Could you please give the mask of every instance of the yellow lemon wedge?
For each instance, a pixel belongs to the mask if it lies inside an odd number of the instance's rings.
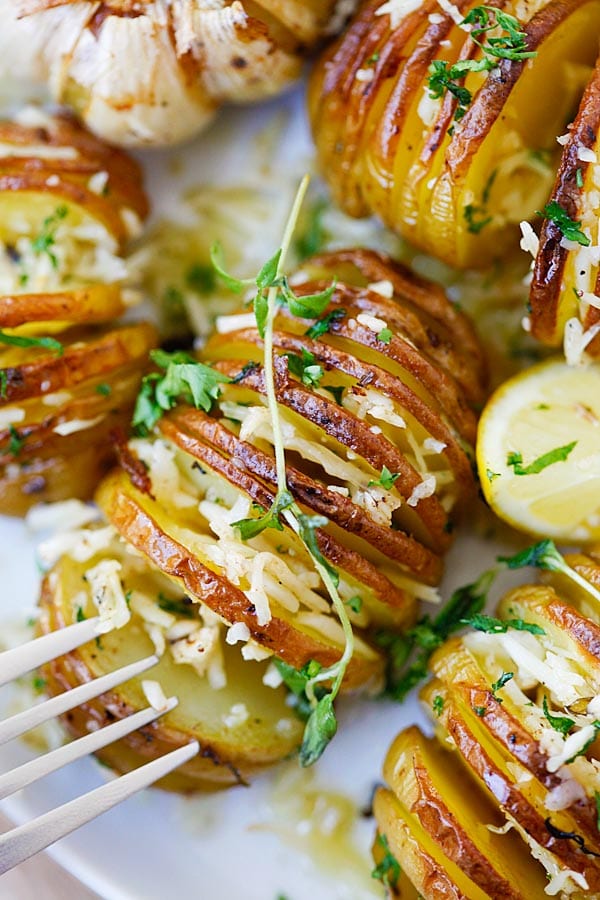
[[[485,498],[496,514],[519,530],[564,541],[584,542],[600,540],[600,366],[570,367],[561,359],[554,359],[535,366],[507,381],[490,398],[480,420],[477,444],[477,465]]]

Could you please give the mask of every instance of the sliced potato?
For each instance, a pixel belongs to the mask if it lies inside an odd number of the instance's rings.
[[[154,668],[65,715],[63,722],[75,737],[149,706],[141,683],[145,680],[158,681],[167,697],[176,696],[179,702],[175,709],[139,731],[98,753],[100,760],[122,773],[195,739],[202,745],[199,755],[160,782],[161,787],[182,791],[214,789],[244,782],[251,775],[292,753],[299,743],[303,726],[286,705],[286,689],[266,687],[262,681],[268,662],[244,662],[238,648],[226,645],[221,631],[220,641],[227,684],[219,689],[212,688],[207,675],[201,675],[188,663],[176,663],[168,648]],[[120,574],[123,588],[129,595],[134,609],[145,603],[159,617],[167,609],[182,607],[181,597],[157,571],[115,544],[85,562],[76,562],[66,555],[46,577],[42,591],[39,627],[43,633],[69,625],[78,618],[96,614],[86,573],[104,560],[118,560],[122,567]],[[153,653],[154,647],[146,629],[148,621],[134,611],[127,625],[109,633],[46,665],[42,670],[50,693],[56,694]],[[202,613],[197,606],[183,605],[184,622],[194,621],[198,627],[202,625]],[[171,606],[163,601],[172,597]]]
[[[510,2],[502,11],[517,17],[521,24],[526,50],[536,54],[533,59],[502,59],[488,72],[468,71],[464,82],[456,78],[451,84],[468,92],[459,111],[456,96],[443,89],[440,99],[432,99],[429,88],[430,64],[451,66],[459,61],[480,60],[484,53],[449,13],[428,2],[404,12],[393,4],[364,3],[345,33],[323,56],[313,73],[309,98],[310,113],[322,169],[340,205],[353,215],[363,216],[373,211],[414,245],[456,267],[484,267],[517,245],[517,222],[531,218],[543,206],[553,181],[553,164],[560,154],[554,140],[565,128],[597,57],[600,4],[595,0],[541,0],[526,7]],[[453,5],[454,18],[468,13],[471,3]]]

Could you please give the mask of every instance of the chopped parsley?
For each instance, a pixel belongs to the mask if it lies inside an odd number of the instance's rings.
[[[291,353],[284,354],[288,361],[288,367],[290,372],[301,380],[304,385],[318,387],[324,374],[324,370],[322,366],[316,362],[314,354],[303,348],[301,350],[301,356]]]
[[[8,377],[6,372],[3,368],[0,372],[0,399],[6,399],[7,397]]]
[[[590,238],[582,232],[582,222],[571,219],[563,207],[556,201],[551,201],[540,211],[536,213],[554,223],[565,238],[575,242],[583,246],[590,246]]]
[[[436,695],[433,699],[432,704],[432,708],[435,715],[439,718],[443,710],[444,706],[444,699],[442,695]]]
[[[490,482],[491,482],[497,478],[501,477],[501,473],[496,473],[489,469],[486,469],[486,476]]]
[[[566,737],[575,724],[574,720],[565,716],[556,716],[550,713],[546,696],[544,696],[542,705],[544,715],[547,720],[553,729]]]
[[[391,490],[396,482],[400,477],[400,473],[392,473],[384,464],[379,479],[375,480],[371,480],[368,482],[368,486],[378,486],[383,488],[386,490]]]
[[[386,834],[381,833],[377,835],[376,844],[383,849],[384,854],[381,860],[372,871],[371,877],[380,881],[392,889],[396,887],[401,874],[401,867],[398,861],[391,851]]]
[[[17,457],[21,452],[25,442],[23,438],[21,438],[16,428],[10,423],[9,428],[10,439],[9,444],[9,452],[13,457]]]
[[[54,251],[56,240],[56,233],[60,224],[66,217],[68,213],[68,209],[66,205],[60,205],[52,214],[44,219],[42,225],[41,230],[37,237],[31,240],[31,246],[32,250],[35,255],[47,255],[53,269],[58,270],[58,260]]]
[[[164,413],[174,407],[179,399],[209,413],[213,402],[220,395],[221,384],[229,382],[229,378],[209,366],[199,362],[182,350],[171,353],[158,349],[150,352],[150,357],[159,368],[163,369],[164,373],[151,373],[144,377],[136,402],[132,423],[135,431],[142,436],[147,435]]]
[[[477,614],[468,619],[463,619],[463,624],[468,625],[478,631],[495,634],[506,633],[509,628],[520,631],[524,631],[536,635],[541,635],[545,634],[544,629],[533,623],[526,622],[522,619],[516,619],[502,620],[483,614]]]
[[[361,612],[363,604],[363,599],[357,595],[350,598],[345,602],[349,609],[353,612],[357,614]]]
[[[96,386],[95,391],[100,395],[105,397],[109,396],[112,392],[111,386],[107,383],[101,383]]]
[[[483,718],[487,712],[487,708],[484,706],[474,706],[473,709],[475,713],[478,717]]]
[[[186,602],[186,600],[177,600],[168,597],[161,592],[158,595],[158,605],[161,610],[186,618],[195,618],[195,612],[191,602]]]
[[[518,451],[508,452],[506,465],[513,467],[514,474],[518,476],[537,474],[555,463],[565,461],[578,443],[574,441],[566,445],[555,448],[538,457],[526,466],[523,465],[523,458],[521,452]]]
[[[262,512],[261,515],[255,518],[246,518],[232,523],[232,527],[238,530],[241,540],[248,540],[254,538],[268,528],[273,528],[279,531],[283,531],[283,526],[280,521],[279,517],[282,512],[290,508],[294,502],[292,495],[287,490],[278,494],[270,509]]]
[[[381,342],[385,344],[389,344],[393,336],[392,331],[388,327],[384,327],[377,335],[377,339]]]
[[[344,385],[321,385],[322,389],[329,392],[334,398],[336,403],[340,406],[342,406],[342,400],[345,389]]]
[[[453,64],[443,60],[434,60],[429,67],[428,80],[429,95],[433,99],[439,99],[449,92],[456,98],[455,120],[459,121],[463,118],[473,99],[473,94],[461,83],[469,72],[487,72],[497,67],[500,60],[520,61],[535,57],[537,53],[527,49],[527,34],[522,30],[521,23],[514,17],[494,7],[484,5],[472,8],[460,24],[471,26],[469,37],[482,51],[482,58],[461,60]],[[488,33],[501,28],[501,35],[491,38]],[[485,43],[481,40],[486,35]]]
[[[514,678],[514,672],[503,672],[497,681],[494,682],[491,686],[491,690],[494,697],[500,704],[504,701],[497,696],[497,692],[505,686],[508,682]]]
[[[594,795],[596,810],[596,826],[598,831],[600,832],[600,793],[595,790]]]
[[[313,325],[306,330],[305,335],[306,336],[312,339],[317,339],[329,331],[332,324],[346,315],[346,310],[337,308],[331,311],[321,318],[316,321]]]
[[[433,652],[452,634],[461,628],[465,619],[470,619],[483,609],[489,588],[496,575],[495,569],[486,572],[475,582],[457,589],[452,595],[447,603],[433,619],[426,615],[402,636],[382,629],[376,632],[374,638],[376,643],[386,651],[388,657],[386,695],[401,702],[413,687],[426,677],[428,661]]]
[[[0,344],[11,345],[26,349],[33,348],[40,348],[50,350],[58,356],[62,356],[64,352],[63,345],[56,339],[49,337],[26,337],[22,335],[8,334],[4,331],[0,331]]]
[[[578,168],[576,171],[576,183],[577,187],[582,188],[583,188],[584,184],[584,180],[582,171]]]

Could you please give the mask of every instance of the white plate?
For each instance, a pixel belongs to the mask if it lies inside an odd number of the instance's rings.
[[[344,797],[352,798],[358,812],[367,806],[387,748],[395,733],[412,722],[426,723],[414,697],[402,706],[388,702],[347,702],[340,705],[340,733],[312,772],[301,772],[293,762],[256,781],[251,787],[190,799],[147,790],[55,846],[51,854],[69,871],[107,900],[161,900],[181,895],[210,900],[242,897],[246,900],[275,900],[280,894],[291,900],[356,900],[382,896],[380,885],[370,879],[369,849],[373,834],[373,820],[357,815],[353,829],[341,829],[344,840],[333,840],[328,832]],[[283,192],[305,168],[311,153],[300,91],[254,110],[236,110],[226,113],[209,133],[183,150],[147,154],[141,157],[149,175],[149,187],[157,213],[176,213],[182,184],[256,182],[264,178],[262,153],[268,147],[280,157],[270,161],[274,171],[295,177],[281,180]],[[35,602],[38,586],[33,540],[21,522],[0,518],[1,623],[24,621]],[[106,772],[89,759],[60,772],[3,803],[2,808],[15,822],[23,822],[101,783]],[[443,594],[476,578],[502,547],[464,534],[451,554]],[[282,141],[253,143],[252,137],[283,115],[291,116]],[[14,743],[0,749],[1,771],[30,758],[32,753],[23,743]],[[303,805],[307,795],[314,800],[315,792],[323,794],[318,811],[308,812]],[[185,162],[181,175],[173,175],[173,158]]]

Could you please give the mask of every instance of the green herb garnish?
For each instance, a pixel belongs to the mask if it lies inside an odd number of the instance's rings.
[[[318,387],[321,380],[324,374],[324,370],[322,366],[316,363],[315,355],[303,348],[301,350],[301,356],[291,353],[284,354],[288,361],[288,367],[290,372],[301,380],[304,385]]]
[[[371,877],[380,881],[391,888],[395,888],[401,875],[401,866],[391,851],[388,840],[385,834],[381,833],[377,836],[376,843],[384,850],[384,855],[381,861],[375,867],[372,871]]]
[[[499,60],[521,61],[535,57],[537,53],[527,49],[527,35],[516,18],[494,7],[484,5],[471,9],[460,25],[471,25],[470,38],[482,50],[483,58],[476,60],[472,59],[460,60],[452,65],[446,61],[434,60],[429,67],[428,87],[432,99],[442,98],[447,91],[455,97],[457,102],[454,119],[458,121],[463,118],[472,101],[472,93],[460,83],[469,72],[487,72],[497,67]],[[503,33],[482,42],[480,38],[499,28]]]
[[[56,243],[56,233],[60,224],[66,217],[68,213],[68,208],[64,205],[60,205],[50,216],[46,217],[43,221],[41,230],[37,237],[31,240],[31,246],[32,250],[35,255],[40,255],[47,254],[53,269],[58,269],[58,260],[53,249]]]
[[[347,311],[338,308],[333,310],[315,322],[311,327],[306,330],[305,335],[306,336],[312,339],[317,339],[329,331],[331,326],[335,321],[344,317]]]
[[[537,214],[553,222],[565,238],[587,247],[591,242],[589,237],[583,233],[581,222],[571,219],[563,207],[556,201],[551,201],[540,211]]]
[[[463,209],[463,215],[467,225],[467,229],[470,233],[477,234],[481,232],[486,226],[492,222],[493,216],[487,216],[485,207],[468,204]]]
[[[62,356],[64,352],[63,346],[58,340],[48,337],[26,337],[22,335],[8,334],[0,330],[0,344],[5,344],[27,349],[30,348],[41,348],[50,350],[58,356]]]
[[[544,696],[542,705],[545,718],[547,719],[552,728],[566,737],[575,724],[574,720],[568,717],[562,716],[556,716],[550,713],[546,696]]]
[[[534,623],[530,623],[520,619],[501,620],[484,614],[477,614],[471,618],[463,620],[463,624],[468,625],[481,632],[494,634],[505,633],[510,629],[528,632],[535,635],[541,635],[545,634],[544,629]]]
[[[385,344],[389,344],[393,336],[392,331],[386,327],[381,330],[377,335],[377,339],[381,342]]]
[[[20,454],[25,442],[23,438],[21,438],[17,430],[11,423],[9,429],[10,438],[9,445],[9,451],[12,456],[16,457]]]
[[[363,604],[363,599],[357,595],[350,598],[345,602],[350,610],[357,614],[361,612]]]
[[[530,566],[544,570],[558,572],[564,575],[575,583],[596,601],[600,603],[600,591],[592,584],[566,563],[554,544],[550,539],[546,539],[510,557],[498,557],[498,562],[502,563],[510,569],[515,569]]]
[[[214,268],[210,265],[199,263],[194,263],[188,269],[185,274],[185,282],[187,287],[192,290],[201,295],[207,295],[214,291],[216,287],[216,277]]]
[[[538,457],[525,467],[523,464],[523,460],[521,452],[517,451],[507,453],[507,466],[512,466],[515,475],[520,476],[535,474],[539,473],[549,466],[561,461],[565,461],[577,444],[577,440],[565,445],[554,449]]]
[[[433,652],[452,634],[461,628],[465,619],[471,619],[484,607],[488,591],[496,575],[495,569],[486,572],[475,582],[457,589],[436,617],[432,619],[426,615],[402,637],[381,630],[375,634],[375,640],[378,645],[387,651],[388,662],[386,694],[396,700],[402,701],[411,689],[426,677],[428,661]]]
[[[433,699],[432,704],[432,708],[437,718],[439,718],[443,710],[444,706],[444,699],[442,695],[436,695]]]
[[[101,383],[96,386],[95,390],[99,395],[104,396],[110,396],[112,390],[111,386],[107,383]]]
[[[195,612],[191,602],[189,603],[185,602],[185,600],[177,600],[168,597],[160,591],[158,597],[158,605],[161,610],[186,618],[195,618]]]
[[[384,464],[379,479],[375,480],[371,480],[368,482],[368,486],[378,486],[390,491],[400,476],[400,473],[392,473]]]
[[[270,526],[281,516],[298,535],[312,560],[340,621],[345,636],[345,646],[340,659],[332,665],[317,672],[306,681],[304,692],[309,709],[300,755],[300,763],[306,767],[316,761],[336,732],[337,725],[333,705],[354,650],[354,637],[347,611],[338,591],[339,574],[323,554],[319,546],[318,530],[329,523],[324,516],[305,514],[288,492],[285,453],[275,381],[273,336],[275,319],[279,308],[285,307],[292,316],[303,318],[319,318],[328,306],[335,289],[335,283],[319,293],[305,296],[296,296],[282,270],[308,185],[308,178],[304,177],[297,194],[285,230],[281,248],[268,261],[253,281],[245,282],[230,278],[224,270],[218,247],[213,249],[213,259],[219,276],[232,282],[233,289],[239,291],[245,284],[254,283],[258,289],[254,299],[254,312],[258,330],[264,342],[263,366],[267,404],[271,420],[277,482],[277,493],[271,510],[265,512]],[[323,694],[323,682],[327,683],[328,689]]]
[[[514,672],[503,672],[499,679],[491,685],[491,690],[494,697],[499,703],[503,703],[502,699],[497,696],[497,692],[505,686],[510,680],[514,678]]]
[[[232,527],[237,529],[242,540],[248,540],[255,537],[268,528],[273,528],[279,531],[283,531],[283,525],[281,524],[279,516],[285,510],[290,508],[294,502],[292,495],[287,490],[278,494],[270,509],[263,512],[259,517],[242,519],[232,523]]]
[[[182,350],[171,353],[159,349],[150,352],[150,357],[157,366],[164,370],[164,374],[154,373],[145,376],[137,399],[132,422],[135,431],[143,436],[148,434],[164,413],[174,407],[179,399],[209,413],[214,400],[220,395],[221,384],[229,382],[229,378],[209,366],[197,361]]]

